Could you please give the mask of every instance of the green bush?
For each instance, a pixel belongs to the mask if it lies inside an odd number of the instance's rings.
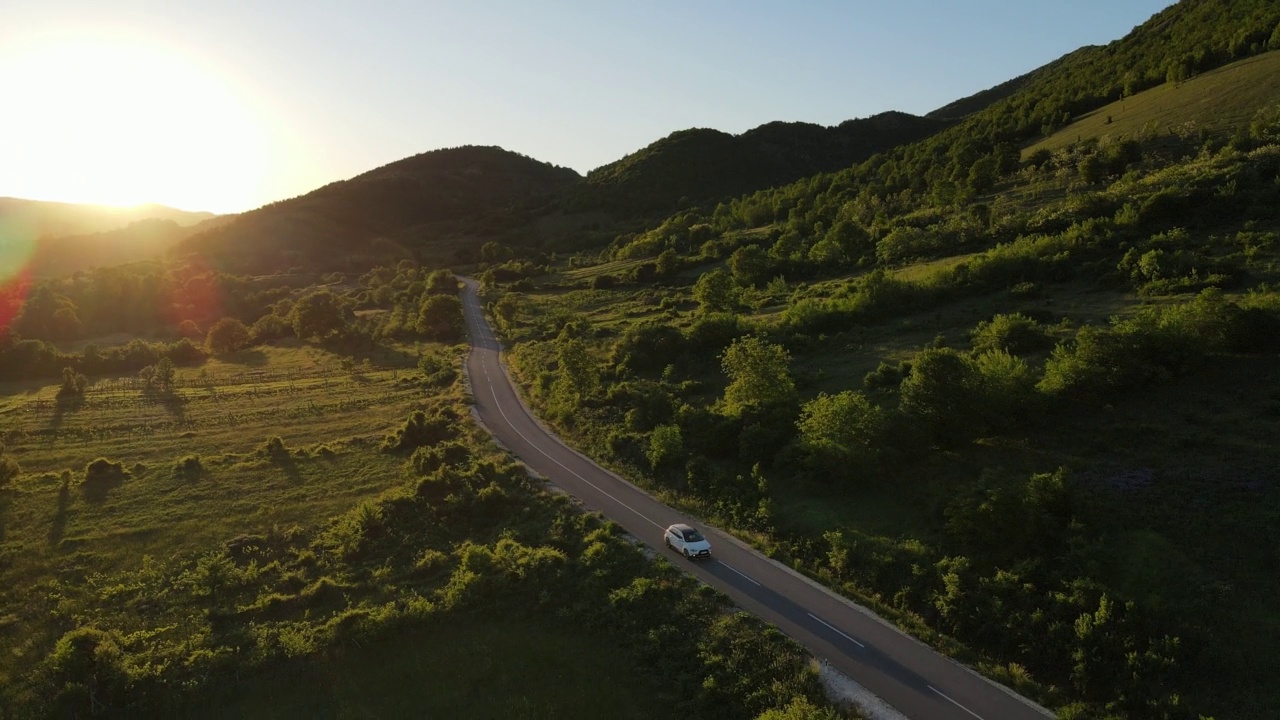
[[[1049,348],[1053,343],[1047,332],[1037,321],[1020,313],[995,315],[990,321],[982,321],[971,333],[973,352],[978,355],[985,352],[1002,351],[1017,355]]]
[[[422,409],[413,413],[398,430],[384,438],[382,448],[383,452],[410,452],[419,447],[433,445],[457,437],[459,432],[456,423],[456,416],[450,411],[439,411],[429,416]]]
[[[84,483],[92,485],[109,485],[123,480],[127,476],[123,463],[113,461],[100,457],[87,464],[84,476]]]
[[[19,464],[14,458],[6,454],[0,454],[0,488],[5,487],[18,478],[21,472]]]
[[[289,450],[280,436],[271,436],[259,449],[259,454],[264,457],[274,462],[282,462],[289,459],[291,455]]]
[[[197,479],[203,474],[204,470],[201,459],[199,455],[192,454],[185,456],[177,461],[174,466],[174,475],[180,478],[192,480]]]

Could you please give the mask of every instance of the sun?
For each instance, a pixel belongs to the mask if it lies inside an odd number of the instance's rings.
[[[0,195],[110,205],[163,204],[190,210],[239,211],[259,204],[271,160],[270,117],[225,72],[178,49],[133,37],[81,34],[40,38],[0,52],[0,91],[6,111],[0,121]]]

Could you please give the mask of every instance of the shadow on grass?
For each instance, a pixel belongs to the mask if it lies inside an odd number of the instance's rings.
[[[268,360],[267,355],[259,349],[245,349],[230,355],[224,356],[221,358],[229,363],[254,367],[268,365]]]
[[[48,544],[55,547],[61,540],[65,531],[70,501],[70,478],[65,478],[59,491],[56,511],[48,535]]]
[[[60,428],[63,422],[65,414],[81,409],[85,404],[84,396],[80,394],[69,394],[67,395],[59,394],[54,403],[54,411],[50,421],[50,428],[55,430]]]
[[[94,504],[99,504],[105,501],[110,491],[122,484],[126,474],[122,471],[118,472],[110,471],[95,474],[85,479],[81,484],[81,491],[87,501]]]
[[[144,392],[144,397],[149,401],[161,405],[177,422],[185,422],[185,405],[189,402],[186,397],[172,390],[158,390],[152,389]]]

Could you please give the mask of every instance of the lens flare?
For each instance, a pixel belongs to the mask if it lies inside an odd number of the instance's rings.
[[[34,228],[19,219],[0,217],[0,336],[7,333],[19,311],[30,287],[30,263],[36,247]]]

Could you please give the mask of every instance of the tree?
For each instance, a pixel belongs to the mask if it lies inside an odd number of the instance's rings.
[[[737,306],[738,290],[733,281],[732,277],[721,267],[700,275],[693,288],[693,296],[700,304],[704,312],[726,312],[731,311]]]
[[[167,392],[172,390],[175,377],[175,369],[174,364],[170,358],[166,356],[161,358],[155,365],[155,373],[154,378],[156,386],[162,391]]]
[[[296,335],[302,339],[315,338],[323,340],[345,329],[346,325],[345,308],[339,298],[327,289],[322,289],[301,299],[294,305],[290,318]]]
[[[452,272],[447,269],[441,269],[431,273],[427,279],[426,289],[429,294],[439,294],[458,295],[458,281]]]
[[[57,394],[59,398],[66,397],[83,396],[87,384],[87,379],[85,375],[76,371],[70,367],[64,367],[62,370],[62,384]]]
[[[421,305],[416,329],[428,339],[448,343],[457,342],[462,337],[464,325],[462,303],[456,295],[433,294],[425,296]]]
[[[771,267],[770,257],[759,245],[752,244],[741,247],[734,251],[728,260],[728,265],[734,280],[740,285],[746,286],[758,284],[766,280]]]
[[[842,219],[835,222],[827,232],[824,239],[834,242],[840,246],[845,257],[849,259],[855,259],[867,254],[874,252],[874,243],[869,233],[861,225],[854,221],[846,219]]]
[[[210,353],[217,355],[231,354],[247,346],[250,340],[250,331],[239,319],[224,317],[216,322],[209,330],[206,337],[206,346]]]
[[[859,392],[846,391],[835,395],[822,394],[803,406],[797,426],[800,432],[799,443],[811,463],[818,469],[839,470],[874,457],[884,425],[884,412]]]
[[[680,269],[681,263],[679,254],[674,249],[667,249],[658,255],[656,259],[656,268],[658,276],[662,278],[667,278],[673,275]]]
[[[971,438],[981,430],[978,425],[981,416],[980,399],[980,375],[971,360],[951,348],[928,349],[920,353],[913,362],[910,374],[901,382],[900,389],[902,411],[925,426],[939,442],[949,443]]]
[[[576,337],[570,337],[567,326],[556,340],[559,376],[553,387],[553,391],[558,400],[568,403],[570,408],[577,405],[581,400],[594,394],[599,389],[599,378],[598,369],[586,346],[585,342]]]
[[[748,407],[769,405],[793,399],[795,395],[795,385],[789,373],[790,356],[786,349],[779,345],[768,343],[754,336],[736,339],[721,356],[723,370],[731,381],[725,391],[723,405],[725,414],[734,417],[739,416]]]
[[[678,459],[683,451],[683,443],[679,425],[660,425],[654,428],[651,434],[647,457],[651,465],[655,469],[662,465]]]

